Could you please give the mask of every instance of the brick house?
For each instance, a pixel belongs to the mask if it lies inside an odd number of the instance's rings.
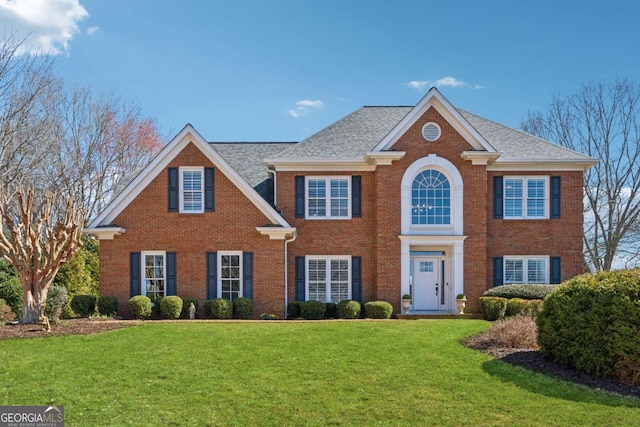
[[[175,294],[199,299],[252,297],[255,313],[272,312],[283,318],[288,300],[339,301],[345,299],[390,301],[399,314],[401,294],[413,295],[412,313],[454,313],[456,294],[466,293],[470,311],[479,311],[478,299],[487,288],[507,283],[558,283],[583,272],[582,240],[583,230],[582,184],[584,171],[595,163],[594,159],[453,107],[434,87],[414,107],[363,107],[298,143],[209,143],[188,124],[85,230],[100,239],[100,293],[118,297],[123,313],[131,295],[145,294],[151,297]]]

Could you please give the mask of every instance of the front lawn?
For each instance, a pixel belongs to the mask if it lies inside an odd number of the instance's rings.
[[[0,341],[0,405],[64,405],[66,426],[179,425],[299,426],[304,425],[501,425],[510,426],[545,425],[638,425],[640,421],[640,400],[612,396],[560,381],[491,359],[486,355],[463,347],[457,340],[488,328],[488,322],[471,320],[428,320],[420,321],[366,321],[206,323],[196,322],[154,323],[88,336],[70,336],[29,339],[8,339]]]

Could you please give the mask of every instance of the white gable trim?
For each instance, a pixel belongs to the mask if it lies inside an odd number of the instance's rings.
[[[158,154],[114,200],[88,225],[87,230],[111,224],[115,219],[169,164],[189,143],[193,143],[210,161],[222,173],[274,224],[287,228],[292,228],[289,223],[266,202],[204,139],[194,128],[191,124],[187,124]]]
[[[391,149],[400,137],[405,134],[426,111],[430,108],[435,108],[475,150],[484,151],[492,153],[496,153],[496,151],[486,139],[480,135],[477,131],[435,87],[432,87],[422,99],[418,103],[385,137],[371,152],[378,152]]]

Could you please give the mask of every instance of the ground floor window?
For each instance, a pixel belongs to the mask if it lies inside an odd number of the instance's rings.
[[[307,300],[312,300],[336,303],[343,300],[347,300],[351,298],[351,276],[350,272],[351,266],[351,258],[347,256],[335,256],[333,257],[307,257]]]
[[[166,252],[142,252],[142,263],[143,279],[142,294],[150,298],[151,302],[154,303],[160,298],[165,296],[166,292]]]
[[[218,252],[218,263],[219,269],[218,274],[219,280],[219,284],[218,288],[220,293],[219,297],[233,301],[235,298],[242,297],[242,252]]]
[[[504,256],[504,284],[515,283],[528,283],[545,284],[549,283],[549,266],[548,257],[527,256],[526,257]]]

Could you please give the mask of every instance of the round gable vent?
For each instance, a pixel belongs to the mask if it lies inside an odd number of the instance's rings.
[[[441,130],[438,124],[432,122],[428,122],[423,126],[422,131],[422,136],[426,141],[433,142],[439,139],[441,135]]]

